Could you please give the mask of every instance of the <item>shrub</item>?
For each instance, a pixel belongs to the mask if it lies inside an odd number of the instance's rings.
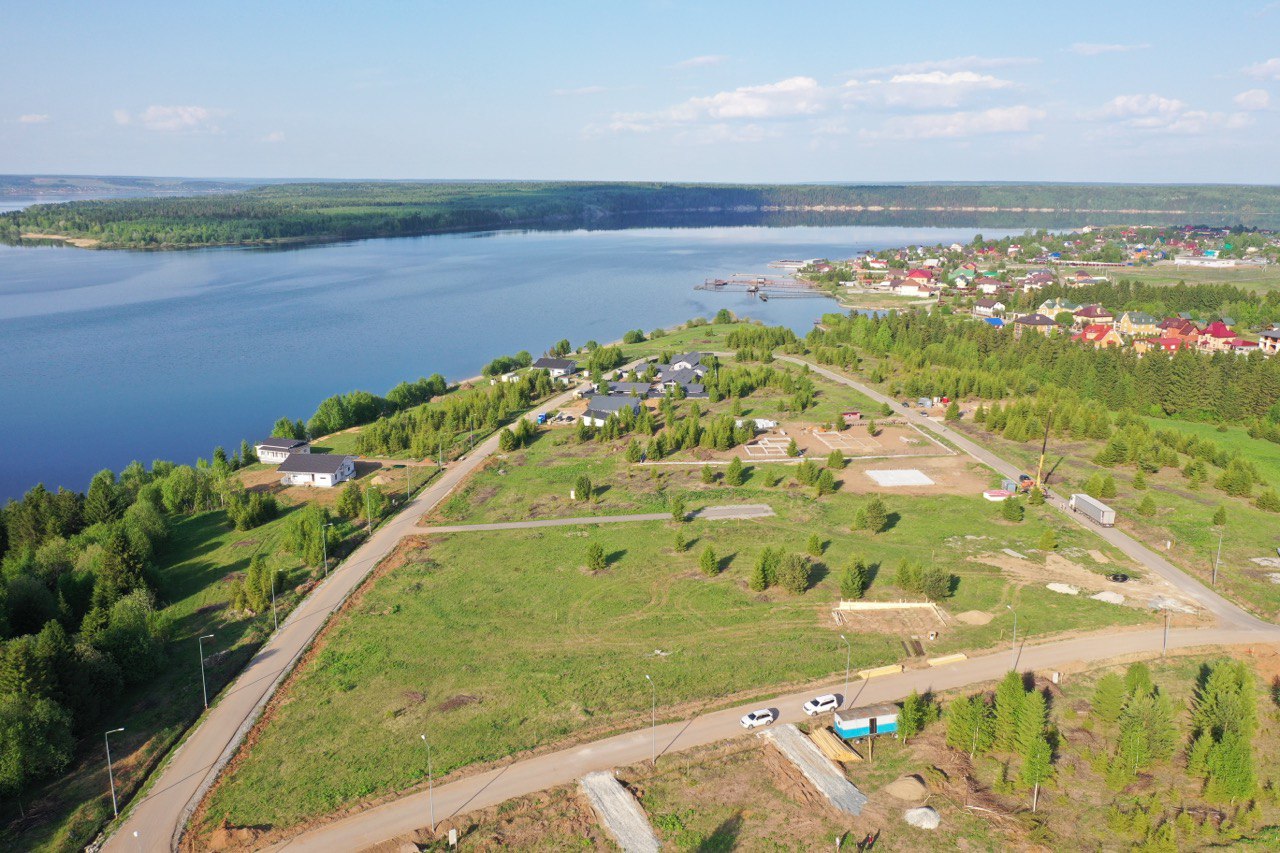
[[[1021,522],[1024,517],[1024,508],[1018,501],[1013,498],[1008,498],[1001,502],[1001,516],[1006,520],[1014,523]]]
[[[783,557],[777,571],[777,582],[781,587],[794,594],[802,594],[807,590],[810,580],[811,564],[804,556],[792,553]]]
[[[603,548],[599,543],[593,542],[588,546],[587,553],[587,565],[588,569],[594,572],[601,571],[605,569],[607,565],[606,557]]]
[[[589,501],[593,493],[593,486],[591,481],[586,474],[581,474],[574,480],[574,499],[578,501]]]

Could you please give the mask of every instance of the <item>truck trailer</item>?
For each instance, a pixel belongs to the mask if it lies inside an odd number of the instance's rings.
[[[1084,515],[1099,525],[1105,527],[1113,527],[1115,522],[1115,510],[1086,494],[1071,494],[1068,504],[1069,508],[1073,511]]]

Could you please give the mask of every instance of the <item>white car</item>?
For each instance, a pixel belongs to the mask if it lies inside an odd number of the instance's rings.
[[[803,710],[806,715],[813,716],[817,714],[836,710],[839,706],[839,699],[833,694],[821,695],[810,700],[803,705]]]
[[[763,709],[750,712],[745,715],[741,718],[741,724],[746,729],[752,729],[758,727],[769,725],[775,721],[776,717],[773,711],[768,709]]]

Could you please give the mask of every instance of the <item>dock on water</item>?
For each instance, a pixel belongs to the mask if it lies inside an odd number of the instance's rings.
[[[729,293],[747,293],[766,301],[771,298],[803,298],[826,297],[827,293],[816,288],[811,283],[793,278],[746,274],[735,274],[726,278],[710,278],[695,286],[695,290]]]

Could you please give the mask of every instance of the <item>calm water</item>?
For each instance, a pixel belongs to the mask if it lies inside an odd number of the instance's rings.
[[[0,499],[19,495],[36,482],[82,489],[95,471],[162,457],[190,463],[216,446],[264,437],[277,417],[308,418],[323,397],[357,388],[382,393],[399,381],[439,371],[451,380],[473,375],[493,356],[526,349],[536,354],[564,336],[574,342],[617,340],[627,329],[669,326],[723,307],[804,333],[833,302],[816,299],[756,301],[744,296],[693,291],[702,278],[740,272],[767,272],[766,263],[780,258],[847,257],[866,248],[969,240],[973,230],[854,227],[764,227],[478,234],[366,241],[289,250],[218,249],[176,253],[145,253],[0,246]]]

